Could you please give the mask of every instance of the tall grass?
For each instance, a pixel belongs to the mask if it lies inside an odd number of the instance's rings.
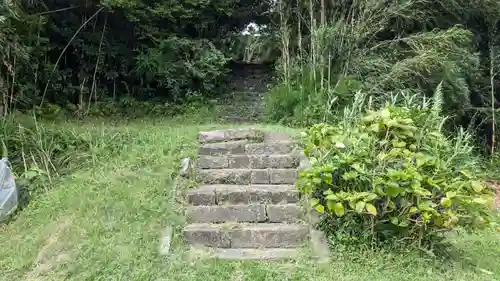
[[[58,182],[61,177],[75,170],[87,168],[94,164],[102,157],[109,157],[115,153],[131,139],[125,134],[110,134],[103,129],[99,131],[95,130],[88,131],[64,125],[64,122],[52,123],[39,120],[35,117],[13,114],[0,119],[0,138],[3,149],[3,156],[8,158],[13,167],[14,174],[17,178],[16,182],[20,189],[21,199],[21,206],[23,206],[36,196],[47,191]],[[107,131],[113,131],[111,126]]]
[[[374,102],[384,103],[395,93],[403,91],[431,97],[436,87],[441,84],[446,112],[458,116],[464,116],[471,108],[469,82],[479,71],[480,58],[476,51],[472,32],[462,26],[453,25],[467,22],[466,15],[473,6],[479,9],[478,15],[487,9],[484,3],[467,3],[459,1],[447,0],[439,5],[429,0],[393,1],[382,1],[368,0],[316,2],[318,1],[298,1],[295,7],[282,0],[277,6],[280,20],[282,58],[281,63],[282,83],[272,90],[266,102],[267,119],[298,125],[306,125],[318,122],[338,120],[339,114],[345,106],[351,104],[357,91],[362,91],[370,95]]]

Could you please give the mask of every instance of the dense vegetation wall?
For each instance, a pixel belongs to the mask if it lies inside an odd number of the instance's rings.
[[[265,24],[269,19],[262,16],[263,12],[268,9],[261,1],[207,0],[183,1],[164,0],[160,1],[76,1],[37,0],[16,2],[4,1],[0,4],[0,43],[2,104],[3,114],[15,108],[25,109],[47,103],[54,104],[83,113],[89,110],[92,103],[116,100],[123,96],[132,97],[139,100],[159,100],[173,102],[185,101],[189,96],[198,93],[212,95],[223,81],[230,60],[239,54],[234,54],[235,38],[239,38],[239,33],[250,22]]]

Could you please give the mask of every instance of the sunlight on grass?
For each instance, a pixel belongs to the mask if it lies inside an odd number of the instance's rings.
[[[173,188],[180,158],[196,155],[197,131],[235,126],[182,124],[166,120],[151,120],[122,124],[106,125],[93,122],[78,124],[65,124],[78,133],[99,135],[102,139],[101,146],[96,145],[93,167],[76,171],[67,175],[49,192],[33,201],[9,223],[0,226],[0,280],[205,280],[429,280],[494,280],[500,276],[500,234],[494,232],[452,237],[461,255],[456,260],[441,264],[431,259],[426,259],[410,253],[405,255],[364,253],[335,253],[330,268],[320,267],[307,258],[292,262],[221,262],[188,255],[180,237],[184,219],[182,215],[182,191],[188,186],[179,186],[179,191]],[[175,229],[173,247],[169,256],[163,258],[158,252],[160,233],[169,224]],[[113,153],[106,153],[107,149],[111,149],[110,139],[117,141]],[[277,130],[288,130],[277,126],[265,127]]]

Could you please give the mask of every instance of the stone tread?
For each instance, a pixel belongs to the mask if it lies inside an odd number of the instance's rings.
[[[264,222],[267,220],[266,209],[266,205],[262,204],[255,204],[245,205],[240,205],[211,206],[191,206],[186,209],[186,218],[189,223],[219,223],[231,221],[238,222]]]
[[[268,143],[274,143],[282,141],[293,141],[289,134],[281,132],[266,131],[253,128],[246,128],[242,129],[231,129],[199,132],[199,142],[202,143],[225,142],[234,140],[251,139],[260,140],[261,137],[263,137],[263,142]]]
[[[228,260],[273,260],[292,259],[296,259],[299,255],[299,250],[294,248],[268,248],[266,249],[215,249],[214,255],[217,259]]]
[[[294,185],[203,185],[196,189],[189,191],[188,196],[187,194],[188,203],[194,205],[208,205],[231,204],[265,203],[270,204],[295,203],[299,201],[299,192]]]
[[[228,154],[237,155],[267,155],[288,154],[293,152],[297,146],[296,142],[290,141],[284,141],[269,143],[252,143],[247,140],[237,140],[233,141],[201,144],[198,149],[198,155],[230,155]]]
[[[264,154],[256,155],[199,155],[197,159],[197,165],[199,169],[224,169],[228,168],[233,169],[262,169],[275,168],[279,169],[298,168],[300,163],[300,156],[291,153],[289,154],[276,154],[268,155]]]
[[[250,223],[206,224],[208,223],[200,224],[188,224],[184,229],[184,237],[190,244],[218,248],[296,248],[302,246],[309,233],[309,227],[305,224],[265,223]]]
[[[211,131],[204,132],[200,132],[199,136],[199,140],[201,143],[222,142],[245,139],[257,139],[264,138],[264,132],[257,130],[253,128],[247,128],[245,129],[231,129]]]
[[[298,176],[298,172],[297,169],[203,169],[198,171],[198,180],[204,184],[233,184],[238,185],[261,184],[295,184]]]
[[[278,223],[287,222],[291,223],[300,221],[301,217],[301,208],[295,204],[270,205],[260,204],[240,204],[238,205],[225,205],[203,206],[189,206],[186,211],[186,218],[189,223],[213,223],[236,222],[265,222]]]
[[[236,140],[238,141],[233,141],[218,143],[208,143],[198,146],[198,155],[213,155],[211,156],[220,155],[226,155],[233,154],[237,155],[240,154],[245,154],[245,147],[249,142],[246,140]]]

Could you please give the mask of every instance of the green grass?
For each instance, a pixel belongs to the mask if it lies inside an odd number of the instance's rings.
[[[195,280],[371,280],[500,280],[500,234],[494,231],[451,237],[457,253],[452,261],[442,262],[432,259],[426,259],[414,253],[400,254],[366,252],[360,253],[334,252],[332,262],[327,266],[320,266],[306,258],[293,262],[220,262],[187,253],[180,236],[184,220],[182,213],[182,193],[189,185],[174,185],[179,162],[183,157],[196,155],[197,131],[226,127],[218,125],[202,125],[177,119],[173,120],[152,120],[110,124],[95,122],[57,124],[62,128],[72,129],[77,133],[89,133],[100,136],[100,148],[93,152],[93,165],[89,168],[81,169],[64,176],[51,191],[33,201],[9,223],[0,226],[0,280]],[[161,232],[168,224],[174,227],[174,238],[170,256],[159,256],[158,246]],[[114,147],[114,153],[105,153],[111,139],[121,140]]]

